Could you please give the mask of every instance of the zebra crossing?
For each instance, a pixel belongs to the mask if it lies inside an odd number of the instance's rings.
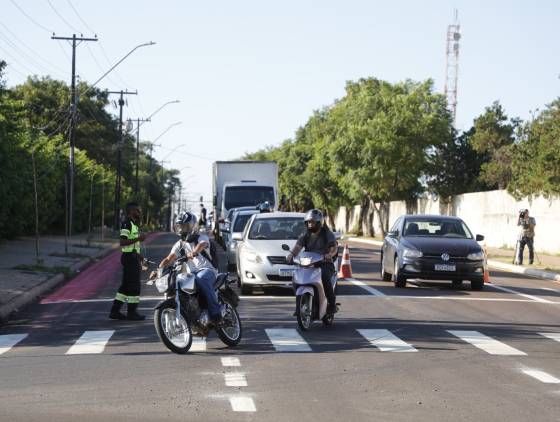
[[[273,350],[278,353],[310,353],[323,351],[326,346],[319,341],[311,339],[306,339],[306,334],[301,332],[294,328],[265,328],[261,334],[266,338],[267,342],[259,342],[254,348],[262,348],[267,351]],[[405,341],[389,329],[381,328],[357,328],[352,330],[356,337],[352,340],[347,340],[354,350],[357,344],[361,349],[370,346],[372,351],[387,352],[423,352],[410,341]],[[478,331],[456,330],[446,330],[442,329],[440,334],[448,333],[449,343],[459,340],[490,355],[505,356],[527,356],[527,353],[492,337]],[[115,336],[116,330],[89,330],[83,332],[75,342],[66,350],[65,355],[82,355],[101,354],[105,352],[111,340]],[[25,347],[27,340],[33,338],[33,332],[28,333],[17,333],[0,335],[0,355],[17,353],[18,347]],[[547,342],[550,347],[554,347],[555,342],[560,342],[560,332],[535,332],[536,340]],[[195,337],[190,351],[194,353],[199,352],[209,352],[213,349],[208,348],[207,339]],[[251,340],[247,339],[244,343],[245,348],[251,349]],[[329,345],[336,344],[336,334],[329,341]]]

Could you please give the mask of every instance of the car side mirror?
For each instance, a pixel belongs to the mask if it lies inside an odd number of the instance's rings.
[[[234,232],[232,236],[232,239],[236,241],[242,241],[243,239],[243,233],[239,232]]]
[[[482,235],[478,234],[476,236],[476,241],[479,242],[484,240],[486,238]]]
[[[389,231],[387,234],[387,237],[396,238],[399,236],[399,231],[397,230],[393,231]]]
[[[282,244],[282,246],[281,246],[284,251],[290,251],[290,247],[286,244]]]

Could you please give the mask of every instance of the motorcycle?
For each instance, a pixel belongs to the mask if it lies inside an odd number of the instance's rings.
[[[293,264],[297,267],[294,271],[292,283],[295,291],[296,299],[296,315],[298,323],[301,329],[305,331],[309,330],[313,321],[321,320],[324,325],[332,325],[334,320],[334,314],[327,313],[327,299],[324,290],[321,278],[321,268],[317,268],[316,265],[323,261],[323,256],[317,253],[304,251],[293,259]],[[337,276],[335,271],[331,280],[334,290],[337,284]],[[282,245],[282,250],[290,251],[289,245]]]
[[[214,285],[222,311],[223,323],[218,326],[214,326],[210,319],[204,295],[198,293],[195,281],[195,276],[187,264],[188,258],[182,258],[166,268],[158,269],[157,276],[153,282],[159,293],[165,293],[165,298],[154,309],[154,322],[156,331],[160,339],[168,349],[177,354],[184,354],[188,352],[192,344],[192,336],[206,337],[213,328],[222,342],[231,347],[236,346],[242,339],[242,325],[237,309],[239,298],[235,292],[230,288],[227,273],[219,273]]]

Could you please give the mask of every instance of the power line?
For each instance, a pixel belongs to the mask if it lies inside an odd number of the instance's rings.
[[[53,5],[50,0],[47,0],[47,4],[48,3],[50,7],[59,18],[72,30],[78,33],[82,33],[84,31],[81,31],[76,28],[67,21],[57,10]]]
[[[70,1],[71,0],[67,0],[68,5],[70,6],[76,15],[82,23],[91,33],[96,34],[98,33],[92,29],[84,20]]]
[[[18,5],[17,4],[14,0],[10,0],[11,3],[25,16],[33,23],[38,27],[52,34],[54,33],[54,31],[50,29],[39,23],[35,20]]]

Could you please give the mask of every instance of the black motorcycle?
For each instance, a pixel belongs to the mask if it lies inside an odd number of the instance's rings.
[[[187,264],[187,258],[181,258],[171,265],[158,271],[154,283],[158,291],[165,294],[165,299],[155,307],[154,316],[154,323],[158,336],[168,349],[179,354],[187,353],[192,345],[192,336],[206,337],[213,328],[221,340],[228,346],[236,346],[242,338],[242,327],[237,308],[240,299],[235,292],[230,288],[226,273],[219,273],[214,285],[222,311],[223,321],[219,326],[215,326],[210,320],[205,297],[196,290],[195,275],[190,272]]]

